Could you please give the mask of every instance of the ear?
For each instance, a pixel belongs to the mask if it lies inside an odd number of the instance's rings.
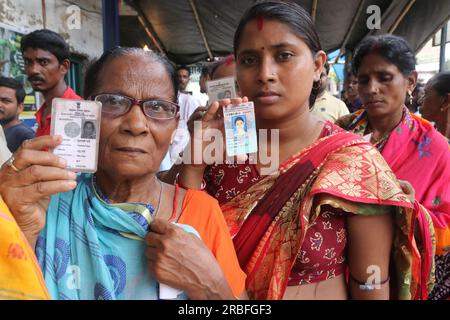
[[[176,127],[174,131],[173,131],[171,135],[170,144],[172,144],[177,131],[180,117],[180,113],[178,112],[175,118],[176,122]]]
[[[444,109],[445,110],[450,109],[450,93],[447,93],[443,98],[443,102],[442,106]]]
[[[418,73],[416,71],[412,71],[408,76],[407,79],[408,87],[408,91],[412,92],[415,88],[417,83]]]
[[[69,71],[70,67],[70,60],[68,59],[64,59],[60,65],[60,68],[61,72],[65,75]]]
[[[324,67],[325,63],[327,59],[327,54],[323,51],[321,50],[317,52],[314,57],[314,81],[319,81],[321,76],[321,73]]]
[[[17,113],[20,114],[24,111],[24,105],[25,104],[21,103],[19,105],[18,103]]]

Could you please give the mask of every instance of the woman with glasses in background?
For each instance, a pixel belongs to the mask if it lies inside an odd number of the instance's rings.
[[[34,247],[49,291],[53,299],[162,299],[160,282],[176,289],[169,296],[173,298],[209,299],[232,298],[245,294],[245,275],[240,268],[226,224],[217,201],[202,191],[187,190],[161,182],[155,175],[168,149],[171,137],[178,124],[177,85],[175,70],[167,59],[155,53],[132,48],[116,48],[107,52],[89,68],[85,81],[85,97],[102,103],[102,117],[100,131],[98,169],[96,173],[78,175],[65,169],[65,161],[41,149],[56,147],[62,140],[56,136],[45,136],[26,141],[0,171],[0,192],[30,244]]]

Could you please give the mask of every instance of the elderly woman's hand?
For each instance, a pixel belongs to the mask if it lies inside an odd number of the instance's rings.
[[[76,174],[72,172],[65,170],[66,162],[52,153],[41,150],[54,148],[61,143],[62,138],[58,136],[43,136],[34,139],[25,141],[13,156],[12,165],[5,162],[0,171],[0,194],[14,216],[19,226],[33,248],[39,233],[45,225],[46,213],[51,195],[56,193],[70,191],[76,187]]]
[[[211,252],[198,237],[167,221],[157,219],[150,224],[151,231],[146,238],[147,247],[146,252],[149,270],[159,283],[163,283],[171,287],[184,290],[190,299],[233,299],[234,297],[226,279],[219,265]]]

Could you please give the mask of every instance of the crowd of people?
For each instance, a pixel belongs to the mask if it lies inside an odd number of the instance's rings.
[[[235,76],[237,96],[201,105],[186,91],[190,70],[183,66],[177,68],[163,55],[142,49],[118,47],[104,52],[85,72],[83,99],[102,102],[101,126],[91,139],[99,139],[97,172],[77,174],[66,169],[66,162],[49,151],[61,143],[61,136],[50,136],[52,98],[82,99],[63,81],[70,65],[68,47],[60,35],[48,30],[35,31],[24,37],[21,44],[27,76],[34,89],[43,93],[45,101],[36,115],[38,127],[35,138],[18,118],[23,108],[24,90],[12,79],[0,78],[0,122],[5,132],[8,150],[0,174],[0,246],[7,255],[0,255],[0,292],[5,299],[162,299],[167,286],[176,290],[175,299],[392,299],[415,300],[450,299],[450,72],[439,73],[421,88],[417,88],[415,53],[403,38],[391,35],[369,36],[357,46],[346,79],[345,101],[340,101],[325,90],[329,66],[314,24],[308,12],[293,2],[265,1],[253,5],[243,15],[235,32],[232,54],[201,71],[201,92],[207,92],[206,81]],[[278,165],[274,170],[259,154],[213,164],[205,158],[186,161],[185,154],[204,154],[208,147],[208,130],[224,131],[223,107],[253,101],[257,131],[277,132],[277,138],[259,139],[258,150],[275,151]]]

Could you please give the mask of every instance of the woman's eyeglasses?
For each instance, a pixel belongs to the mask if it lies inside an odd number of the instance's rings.
[[[173,119],[179,110],[179,106],[172,102],[164,100],[158,100],[154,99],[148,100],[140,100],[117,94],[101,93],[91,97],[94,101],[98,101],[102,103],[102,113],[104,113],[116,117],[126,114],[130,110],[133,105],[139,105],[146,116],[153,119]]]

